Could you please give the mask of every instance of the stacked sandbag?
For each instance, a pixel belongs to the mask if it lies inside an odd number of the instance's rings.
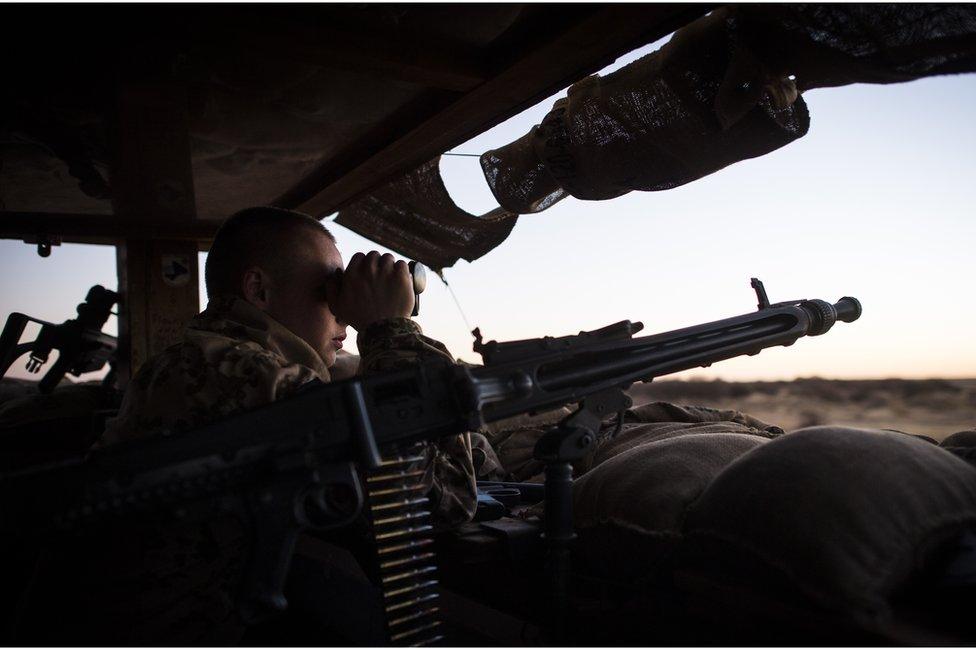
[[[737,459],[719,474],[697,502],[688,507],[682,531],[684,540],[679,563],[682,569],[717,576],[755,593],[773,590],[796,599],[801,607],[806,603],[856,628],[888,636],[896,633],[895,599],[933,568],[942,548],[976,525],[976,468],[955,455],[924,440],[896,432],[836,427],[813,427],[791,433]]]
[[[584,574],[640,589],[675,590],[675,596],[715,609],[716,619],[747,621],[750,627],[778,624],[785,629],[829,625],[823,633],[876,635],[862,638],[933,640],[940,637],[902,637],[893,603],[918,585],[920,578],[941,564],[940,554],[968,530],[976,530],[976,468],[961,457],[919,437],[896,432],[833,427],[810,428],[787,433],[736,412],[657,404],[630,410],[627,424],[615,438],[603,440],[574,488],[575,521],[577,526],[576,567]],[[963,434],[956,434],[955,448],[970,440]]]
[[[672,557],[683,537],[682,528],[686,511],[709,486],[716,476],[739,457],[781,435],[783,430],[736,411],[727,411],[657,402],[628,410],[622,430],[617,435],[602,437],[574,486],[574,515],[578,534],[577,555],[581,570],[613,580],[652,582],[670,567]]]

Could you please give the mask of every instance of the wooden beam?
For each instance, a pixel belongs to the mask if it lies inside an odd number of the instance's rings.
[[[286,207],[297,206],[316,194],[318,188],[339,181],[346,170],[355,168],[367,160],[372,152],[382,149],[417,124],[425,120],[430,113],[432,106],[441,107],[449,105],[451,100],[438,91],[428,91],[396,109],[393,113],[347,145],[332,154],[326,165],[304,178],[286,192],[274,200],[271,204]],[[326,211],[314,216],[325,216]]]
[[[488,80],[488,73],[476,60],[459,48],[450,49],[422,43],[400,44],[371,35],[334,34],[324,43],[315,40],[310,48],[302,44],[301,53],[307,62],[315,62],[324,67],[358,72],[379,78],[410,83],[425,87],[460,92],[467,92]]]
[[[130,219],[112,215],[100,215],[67,213],[18,212],[6,211],[0,213],[0,239],[11,239],[35,241],[42,236],[55,237],[66,243],[78,243],[114,245],[125,239],[178,240],[194,240],[202,250],[206,250],[220,224],[220,221],[190,221],[174,219],[164,220],[157,216],[147,219]]]
[[[431,115],[410,131],[387,139],[383,145],[360,149],[357,155],[343,155],[326,160],[297,184],[273,202],[283,207],[298,208],[315,215],[329,214],[379,183],[411,169],[505,120],[585,76],[601,69],[623,54],[664,36],[709,11],[710,5],[635,5],[602,6],[513,63],[494,77]]]
[[[188,128],[188,110],[185,90],[174,84],[147,84],[122,88],[120,102],[120,124],[118,163],[112,169],[112,187],[113,213],[134,220],[153,219],[194,221],[196,212]]]
[[[192,26],[194,48],[206,50],[210,55],[216,50],[226,52],[252,51],[265,57],[321,67],[355,72],[386,80],[401,81],[425,87],[463,93],[485,82],[489,77],[488,70],[481,61],[477,49],[461,44],[444,42],[374,25],[313,25],[266,15],[257,16],[241,13],[231,18],[231,30],[226,16],[217,23],[204,22]]]
[[[119,149],[112,175],[113,210],[120,218],[135,224],[152,219],[177,223],[192,224],[196,216],[185,89],[175,84],[159,83],[122,87],[119,100]],[[181,339],[184,326],[199,310],[199,284],[197,242],[190,240],[157,240],[141,235],[123,240],[116,248],[120,298],[118,375],[120,386],[124,387],[146,361]]]

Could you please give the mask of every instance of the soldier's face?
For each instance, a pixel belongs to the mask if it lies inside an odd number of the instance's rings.
[[[274,280],[267,295],[268,301],[265,310],[269,315],[304,340],[318,352],[327,366],[334,365],[337,350],[342,348],[346,333],[346,324],[337,320],[325,300],[324,281],[343,268],[343,260],[334,243],[322,233],[306,229],[296,235],[286,254],[290,257],[282,264],[287,266]]]

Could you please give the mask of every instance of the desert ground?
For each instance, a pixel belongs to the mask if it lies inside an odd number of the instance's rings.
[[[636,406],[656,400],[742,411],[788,430],[823,424],[890,429],[925,435],[940,441],[954,432],[976,429],[976,379],[923,379],[839,380],[804,378],[791,381],[752,382],[658,380],[648,384],[637,384],[629,390]],[[0,404],[13,397],[32,393],[36,390],[34,382],[15,379],[3,379],[0,383]]]
[[[636,405],[654,401],[663,401],[739,410],[788,430],[814,425],[831,424],[859,427],[891,429],[928,436],[940,441],[954,432],[976,429],[976,379],[924,379],[832,380],[817,378],[804,378],[791,381],[749,382],[657,380],[650,384],[637,384],[629,391]]]

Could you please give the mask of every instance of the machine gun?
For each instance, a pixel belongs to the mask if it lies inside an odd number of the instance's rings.
[[[120,300],[118,294],[99,285],[95,285],[88,292],[84,301],[77,306],[78,317],[58,325],[15,312],[9,316],[0,337],[0,377],[5,375],[10,366],[25,353],[30,353],[27,370],[36,374],[47,361],[53,349],[59,352],[58,358],[39,383],[39,391],[46,394],[52,392],[68,371],[76,376],[101,369],[105,364],[113,361],[117,345],[117,338],[101,332],[111,312],[112,307]],[[29,321],[42,325],[36,340],[21,344],[20,339]],[[115,376],[111,370],[103,381],[103,385],[111,385]]]
[[[407,481],[401,457],[386,461],[380,452],[467,431],[511,416],[577,403],[580,408],[539,439],[534,455],[546,464],[546,538],[550,553],[556,637],[566,610],[569,546],[573,536],[570,462],[585,455],[597,440],[605,421],[617,414],[618,423],[631,400],[623,393],[633,383],[794,342],[801,337],[825,334],[837,321],[852,322],[862,314],[857,299],[846,297],[833,304],[817,299],[768,304],[761,282],[753,280],[760,304],[757,312],[651,336],[633,337],[643,326],[626,321],[579,335],[502,343],[477,341],[474,348],[483,355],[484,366],[453,365],[445,361],[427,362],[411,369],[308,386],[293,397],[195,431],[120,444],[53,466],[35,468],[0,477],[0,529],[14,532],[74,529],[121,515],[194,517],[194,513],[238,512],[253,523],[252,553],[243,580],[242,613],[248,616],[287,605],[281,590],[297,535],[304,529],[326,530],[350,523],[364,508],[364,494],[357,467]],[[410,603],[423,602],[421,590],[435,583],[421,576],[401,589]],[[411,500],[389,504],[392,519],[413,527],[412,515],[396,516]],[[401,545],[406,559],[419,556],[415,547]]]

